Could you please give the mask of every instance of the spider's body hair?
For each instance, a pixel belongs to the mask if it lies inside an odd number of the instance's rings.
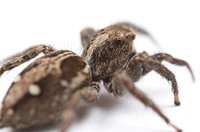
[[[83,58],[87,61],[91,68],[93,76],[93,79],[96,80],[102,79],[102,76],[106,78],[113,75],[117,69],[123,68],[124,65],[129,55],[132,51],[133,45],[133,41],[135,37],[135,33],[133,29],[130,28],[125,25],[121,25],[119,24],[117,25],[112,25],[106,28],[99,30],[94,37],[90,42],[87,47],[84,51]]]
[[[174,96],[174,101],[175,105],[180,105],[178,88],[175,76],[171,71],[161,64],[162,61],[167,61],[173,64],[187,67],[194,80],[194,76],[190,67],[187,62],[173,57],[170,55],[165,53],[161,53],[150,55],[145,52],[137,53],[134,47],[135,32],[130,23],[117,23],[97,31],[93,30],[87,30],[86,32],[82,32],[82,41],[84,48],[83,53],[81,57],[71,51],[63,50],[56,50],[49,46],[45,45],[41,45],[35,46],[23,52],[12,57],[0,67],[0,76],[6,71],[10,70],[35,57],[42,52],[46,55],[37,59],[25,68],[15,79],[9,89],[3,101],[1,111],[0,128],[3,127],[10,126],[14,128],[28,128],[49,123],[61,117],[62,121],[60,127],[60,131],[63,132],[68,128],[73,119],[76,114],[77,107],[82,100],[88,101],[96,101],[99,94],[100,88],[100,82],[103,81],[105,88],[111,93],[116,96],[122,96],[124,93],[124,89],[126,89],[145,105],[150,107],[169,125],[174,128],[177,132],[181,132],[181,129],[177,128],[146,95],[135,87],[134,82],[138,81],[141,77],[153,70],[163,77],[171,83]]]

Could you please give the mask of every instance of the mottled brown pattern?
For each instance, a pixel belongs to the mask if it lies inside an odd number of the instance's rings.
[[[113,75],[113,74],[118,68],[122,68],[126,60],[128,55],[132,52],[132,47],[135,36],[133,29],[126,27],[128,26],[120,25],[113,25],[106,28],[102,29],[97,32],[97,34],[93,40],[91,40],[90,44],[84,52],[83,56],[88,62],[91,67],[93,75],[96,76],[106,76]],[[104,36],[104,37],[103,41],[102,41],[100,36]]]
[[[21,72],[20,77],[21,75],[21,80],[13,83],[10,88],[3,102],[2,115],[2,121],[5,126],[11,126],[15,128],[25,128],[45,124],[60,118],[63,112],[67,105],[68,100],[72,93],[78,89],[89,85],[91,78],[91,74],[89,68],[85,66],[88,65],[78,56],[74,53],[70,51],[56,51],[38,59],[31,64],[25,69]],[[84,81],[80,82],[79,86],[74,89],[70,89],[70,87],[62,87],[60,81],[65,80],[70,84],[71,79],[77,76],[78,71],[84,70],[84,68],[88,68],[87,72],[83,71],[85,77]],[[32,96],[28,91],[28,86],[31,84],[35,84],[41,88],[41,93],[37,96]],[[6,113],[10,108],[15,113],[11,116]],[[71,70],[72,66],[75,70]]]

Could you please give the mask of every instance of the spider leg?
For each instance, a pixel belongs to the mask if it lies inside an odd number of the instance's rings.
[[[1,120],[1,117],[0,119],[0,128],[3,128],[4,126]]]
[[[145,52],[143,52],[138,54],[131,59],[128,67],[128,71],[129,71],[133,73],[136,71],[139,71],[138,69],[142,70],[138,73],[140,74],[136,76],[136,79],[141,78],[139,77],[143,76],[153,70],[158,73],[163,77],[170,82],[172,86],[172,90],[174,94],[174,103],[176,106],[180,105],[180,103],[178,93],[179,93],[178,88],[177,82],[174,74],[168,69],[163,65],[162,65],[160,60],[156,59],[154,56],[150,56]],[[137,69],[132,69],[134,71],[130,71],[132,70],[130,69],[135,66]]]
[[[71,97],[68,103],[68,105],[64,112],[63,112],[61,125],[60,126],[60,132],[64,132],[68,129],[76,114],[77,107],[81,100],[85,100],[89,102],[94,101],[97,99],[98,93],[98,89],[96,89],[96,87],[100,87],[95,84],[93,85],[92,83],[92,86],[86,87],[74,93]],[[95,85],[97,86],[94,86]]]
[[[71,96],[71,97],[68,103],[68,106],[64,112],[62,116],[62,121],[60,127],[60,132],[65,132],[70,125],[75,116],[75,112],[76,110],[78,105],[82,98],[81,96],[81,92],[79,91],[75,93]]]
[[[19,54],[13,56],[8,58],[9,59],[6,59],[4,64],[0,67],[0,76],[6,71],[10,70],[32,59],[42,52],[45,54],[47,54],[52,52],[55,50],[52,47],[44,45],[37,45],[39,46],[35,46],[28,49]]]
[[[89,45],[89,43],[92,38],[96,33],[96,31],[92,28],[91,28],[87,27],[89,28],[84,28],[81,32],[80,34],[81,38],[81,43],[84,49],[88,46],[86,45]]]
[[[120,83],[122,87],[123,86],[133,95],[145,105],[148,106],[154,110],[167,124],[174,128],[177,132],[181,132],[182,130],[173,124],[168,118],[168,117],[165,116],[154,102],[150,99],[141,91],[135,87],[136,86],[132,83],[132,79],[127,75],[125,71],[119,71],[117,72],[116,73],[113,78],[115,82]]]
[[[6,127],[4,125],[0,123],[0,128]]]
[[[186,66],[190,73],[192,77],[193,81],[195,81],[195,78],[192,70],[190,66],[186,61],[179,59],[175,58],[172,56],[168,54],[164,53],[159,53],[152,56],[153,57],[155,58],[158,59],[161,63],[163,60],[176,65],[182,66]]]
[[[180,105],[180,103],[178,93],[179,93],[178,88],[177,82],[174,74],[163,65],[162,64],[158,65],[156,69],[153,69],[163,77],[169,81],[170,81],[172,86],[172,90],[174,94],[174,103],[176,106]]]

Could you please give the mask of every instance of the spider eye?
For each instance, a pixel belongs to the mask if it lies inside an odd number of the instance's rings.
[[[115,40],[116,44],[122,44],[123,40],[122,38],[118,38]]]

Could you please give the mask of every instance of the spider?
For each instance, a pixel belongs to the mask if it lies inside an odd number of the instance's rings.
[[[156,104],[133,84],[143,76],[153,70],[159,74],[171,83],[174,96],[174,103],[176,106],[180,105],[179,97],[179,93],[175,76],[171,71],[161,64],[162,61],[166,61],[176,65],[185,66],[189,69],[193,79],[195,79],[193,73],[188,63],[182,60],[175,58],[168,54],[164,53],[158,53],[150,56],[147,52],[137,53],[133,45],[134,40],[136,35],[133,24],[124,22],[120,23],[116,23],[97,31],[88,27],[81,32],[81,39],[84,50],[81,57],[69,50],[56,50],[52,47],[47,45],[38,45],[30,48],[8,59],[0,68],[0,76],[6,71],[10,70],[32,59],[41,53],[44,53],[45,55],[35,60],[22,71],[16,78],[11,85],[2,103],[0,127],[11,127],[17,129],[23,129],[43,125],[61,118],[60,131],[63,132],[67,130],[76,114],[76,111],[80,101],[84,100],[90,102],[98,99],[100,88],[100,82],[104,82],[103,83],[108,92],[116,96],[123,96],[125,88],[126,89],[145,105],[153,109],[169,126],[173,127],[176,131],[180,132],[181,130],[168,119],[161,111]]]

